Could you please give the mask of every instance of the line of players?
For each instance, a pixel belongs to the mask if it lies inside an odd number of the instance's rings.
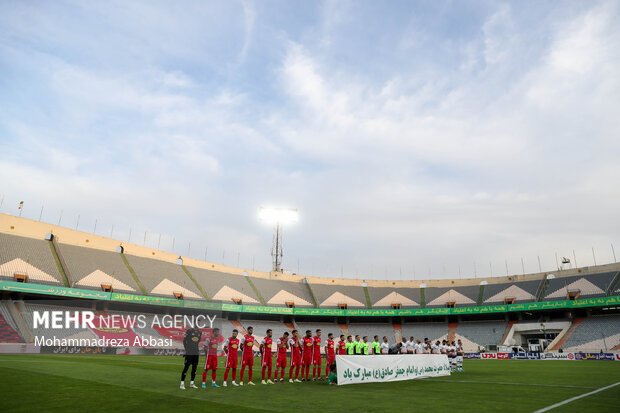
[[[464,348],[461,340],[454,341],[442,340],[444,341],[437,340],[433,343],[427,338],[417,340],[412,336],[408,340],[403,336],[401,343],[398,343],[397,348],[399,353],[404,354],[447,354],[452,372],[463,372],[463,364]]]
[[[392,349],[389,344],[388,339],[385,335],[381,344],[378,336],[374,336],[374,342],[368,342],[368,337],[350,336],[340,335],[339,341],[335,341],[333,333],[329,333],[324,343],[322,339],[322,331],[318,328],[313,336],[311,330],[306,330],[305,335],[301,338],[297,330],[286,332],[274,342],[272,329],[268,329],[259,346],[262,371],[262,384],[272,384],[285,381],[287,365],[289,369],[288,375],[290,383],[297,382],[310,381],[310,370],[312,366],[312,381],[323,380],[321,374],[322,366],[321,347],[323,347],[326,360],[325,377],[329,374],[330,366],[335,363],[335,355],[376,355],[397,353],[406,354],[447,354],[453,371],[462,371],[463,349],[461,341],[449,343],[445,340],[432,343],[426,337],[423,344],[419,338],[416,342],[412,336],[409,340],[404,339]],[[239,339],[238,330],[234,329],[231,336],[225,340],[223,348],[226,358],[223,386],[227,386],[229,372],[232,370],[232,386],[243,386],[244,369],[248,369],[248,385],[254,385],[252,378],[254,359],[254,346],[256,339],[253,335],[253,327],[247,327],[247,333]],[[220,387],[216,383],[218,363],[218,345],[220,341],[220,330],[214,327],[212,338],[204,341],[205,361],[201,387],[205,388],[208,371],[212,372],[212,387]],[[186,356],[184,369],[182,374],[181,389],[185,389],[184,382],[188,367],[192,364],[192,379],[190,387],[195,388],[194,381],[198,355]],[[200,332],[194,328],[186,332],[186,342],[188,338],[195,342],[200,339]],[[240,348],[241,350],[241,360],[240,383],[236,383],[237,368]],[[276,349],[276,361],[274,381],[271,380],[273,369],[273,347],[275,343]],[[290,349],[290,361],[286,359]]]

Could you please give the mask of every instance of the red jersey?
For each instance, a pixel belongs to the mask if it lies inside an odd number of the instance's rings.
[[[272,338],[265,337],[261,342],[262,346],[263,344],[263,349],[261,355],[263,360],[266,358],[271,358],[272,356],[272,346],[273,342]]]
[[[288,343],[291,349],[291,352],[292,356],[296,355],[300,355],[301,351],[300,344],[299,340],[298,340],[294,338],[290,338]]]
[[[285,340],[283,336],[277,340],[277,351],[278,357],[283,357],[285,358],[287,354],[288,344],[287,340]]]
[[[238,338],[229,337],[226,341],[224,345],[227,349],[228,355],[228,357],[237,357],[240,341]]]
[[[338,347],[339,353],[337,354],[341,355],[345,355],[346,353],[346,342],[341,340],[341,341],[338,342]]]
[[[321,337],[315,336],[313,339],[313,354],[316,358],[318,354],[319,355],[320,355],[321,339]]]
[[[242,355],[244,358],[247,357],[253,357],[253,345],[256,337],[245,334],[247,335],[244,335],[240,342],[240,346],[242,347]]]
[[[214,337],[210,339],[208,337],[204,342],[205,357],[206,356],[217,356],[218,350],[218,338]]]
[[[309,354],[311,354],[313,346],[314,339],[311,337],[304,336],[302,339],[302,345],[303,349],[302,351],[304,355]]]
[[[335,344],[334,340],[332,340],[328,339],[327,341],[326,339],[327,349],[327,355],[330,357],[334,357],[335,355]]]

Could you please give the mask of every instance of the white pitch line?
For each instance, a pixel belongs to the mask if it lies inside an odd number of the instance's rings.
[[[475,384],[494,385],[501,385],[522,386],[551,387],[574,388],[591,389],[594,387],[569,385],[551,384],[524,383],[508,382],[492,382],[478,381],[456,380],[439,380],[432,378],[427,378],[434,382],[457,383]]]
[[[618,385],[620,385],[620,381],[615,383],[595,390],[563,401],[555,404],[533,412],[534,413],[541,413],[546,412],[555,408],[569,403],[576,400],[589,396],[608,389]]]

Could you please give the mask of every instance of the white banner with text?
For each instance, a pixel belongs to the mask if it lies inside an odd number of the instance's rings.
[[[338,385],[378,382],[384,382],[408,380],[426,377],[450,376],[450,366],[446,355],[438,354],[412,355],[404,354],[397,355],[336,355]]]

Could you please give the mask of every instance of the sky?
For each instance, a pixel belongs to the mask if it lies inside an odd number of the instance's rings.
[[[483,277],[556,270],[556,253],[582,266],[614,262],[613,247],[620,252],[620,3],[616,1],[190,1],[0,1],[0,212],[18,215],[18,203],[24,201],[22,216],[200,259],[269,271],[272,228],[257,219],[260,206],[298,208],[299,222],[284,227],[284,268],[305,275],[370,279],[425,279]]]

